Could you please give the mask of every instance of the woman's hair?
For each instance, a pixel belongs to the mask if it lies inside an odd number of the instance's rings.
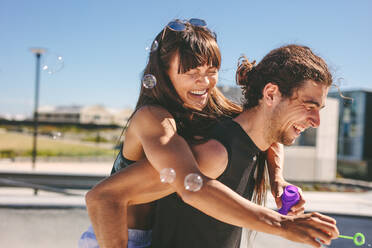
[[[177,126],[177,132],[189,141],[193,141],[195,136],[203,136],[206,130],[218,120],[222,118],[233,117],[241,112],[240,106],[226,99],[220,91],[215,86],[210,92],[206,107],[200,111],[185,107],[184,103],[178,95],[168,75],[171,61],[177,54],[179,57],[179,73],[183,73],[200,66],[206,65],[210,65],[219,69],[221,62],[221,55],[217,43],[215,34],[205,27],[194,26],[186,22],[186,29],[183,31],[174,31],[166,27],[158,34],[153,42],[158,48],[150,52],[148,62],[142,75],[151,74],[157,79],[156,86],[150,89],[145,87],[141,84],[140,96],[139,96],[134,113],[140,108],[146,105],[158,105],[168,110],[176,120]]]
[[[277,84],[283,97],[291,97],[295,89],[299,88],[304,84],[306,80],[311,80],[331,87],[332,81],[332,76],[325,61],[321,58],[313,53],[309,47],[292,44],[278,48],[273,50],[264,57],[259,64],[255,65],[255,60],[251,63],[245,58],[238,64],[238,68],[236,74],[236,78],[237,84],[241,86],[244,95],[243,104],[243,109],[249,109],[258,105],[261,98],[263,89],[267,83],[272,83]]]

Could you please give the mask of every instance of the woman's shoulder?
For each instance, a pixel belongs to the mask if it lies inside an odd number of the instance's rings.
[[[169,118],[174,119],[172,115],[168,110],[161,106],[157,105],[145,105],[147,106],[143,106],[138,109],[137,109],[132,118],[132,120],[142,120],[140,121],[147,120],[156,119],[160,120],[165,118]]]
[[[145,105],[147,106],[143,106],[136,110],[136,111],[132,117],[130,124],[130,126],[135,126],[141,128],[155,128],[160,125],[162,126],[166,125],[167,126],[171,126],[176,129],[176,123],[171,113],[166,109],[165,108],[158,105]]]

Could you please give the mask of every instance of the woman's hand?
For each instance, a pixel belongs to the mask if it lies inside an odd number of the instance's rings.
[[[282,228],[281,236],[289,240],[296,242],[308,244],[314,247],[322,247],[321,244],[322,243],[329,245],[332,239],[338,238],[339,234],[338,228],[336,226],[336,220],[330,217],[323,215],[319,213],[313,212],[314,213],[301,214],[297,216],[285,216],[285,218],[280,224]]]

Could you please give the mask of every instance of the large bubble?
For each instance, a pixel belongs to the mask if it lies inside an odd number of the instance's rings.
[[[154,88],[156,85],[157,81],[155,76],[151,74],[147,74],[143,76],[142,83],[145,88],[150,89]]]
[[[200,190],[203,184],[203,181],[201,176],[195,173],[189,173],[185,178],[184,183],[185,189],[190,191],[195,192]]]

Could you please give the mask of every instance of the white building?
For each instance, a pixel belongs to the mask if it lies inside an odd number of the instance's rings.
[[[73,106],[46,106],[40,107],[38,113],[38,117],[39,121],[50,122],[76,123],[87,124],[109,125],[113,124],[117,125],[122,126],[130,116],[133,110],[129,109],[110,109],[105,107],[101,105],[81,106],[71,105]]]
[[[321,124],[315,131],[315,146],[311,146],[297,145],[285,147],[284,177],[288,180],[303,181],[334,181],[336,177],[337,165],[337,152],[338,130],[338,100],[333,98],[327,98],[326,106],[320,113]]]
[[[79,122],[85,124],[104,124],[102,125],[109,124],[113,124],[113,116],[108,109],[101,105],[94,105],[90,106],[86,106],[81,108],[80,111],[80,115]]]

